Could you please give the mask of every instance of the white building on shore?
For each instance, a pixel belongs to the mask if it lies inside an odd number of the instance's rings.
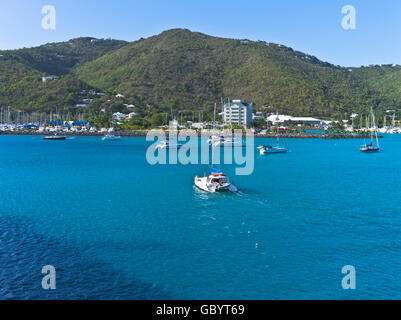
[[[227,125],[236,125],[248,127],[252,121],[253,104],[251,103],[249,104],[242,100],[233,100],[233,101],[225,104],[223,114],[224,123]]]
[[[302,124],[307,124],[313,126],[323,126],[326,122],[326,121],[318,119],[311,117],[295,117],[287,115],[283,115],[273,114],[269,116],[268,116],[266,120],[274,125],[283,123],[288,121],[289,122],[294,122]]]

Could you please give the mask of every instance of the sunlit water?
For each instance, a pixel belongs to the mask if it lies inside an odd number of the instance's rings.
[[[79,138],[63,141],[47,141],[29,136],[0,136],[0,299],[85,299],[311,299],[401,298],[401,135],[388,135],[381,141],[382,152],[375,154],[362,154],[357,150],[362,140],[286,140],[290,151],[286,154],[261,156],[255,152],[255,170],[251,176],[234,176],[234,166],[228,165],[222,167],[234,180],[240,191],[236,194],[205,194],[193,188],[193,178],[208,168],[200,165],[180,165],[152,166],[146,163],[145,154],[149,142],[142,138],[126,138],[119,142],[105,142],[98,138]],[[49,264],[55,266],[57,274],[57,289],[45,292],[41,287],[41,267]],[[342,267],[346,265],[354,265],[357,272],[357,290],[342,290]],[[270,139],[256,139],[256,145],[270,143]]]

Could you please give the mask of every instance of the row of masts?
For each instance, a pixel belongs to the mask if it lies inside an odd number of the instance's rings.
[[[96,117],[95,114],[79,112],[74,113],[68,112],[65,113],[51,112],[50,113],[34,111],[35,112],[28,112],[11,110],[9,107],[0,107],[0,124],[34,124],[43,125],[53,121],[84,121],[90,118]]]
[[[374,118],[374,114],[373,113],[365,116],[361,115],[359,121],[359,128],[361,129],[366,128],[364,129],[374,128],[372,127],[378,128],[373,118]],[[391,116],[391,123],[390,127],[394,128],[396,126],[395,113]],[[389,116],[385,115],[383,121],[383,128],[387,128],[387,121],[388,117]],[[355,128],[355,118],[352,118],[352,128]],[[364,128],[364,124],[366,125]]]

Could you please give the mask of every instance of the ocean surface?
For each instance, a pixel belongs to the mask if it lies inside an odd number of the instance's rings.
[[[357,149],[364,140],[322,140],[287,139],[289,153],[262,156],[255,152],[255,170],[251,176],[234,176],[234,164],[221,167],[235,182],[240,192],[233,194],[205,194],[193,187],[194,176],[203,173],[208,167],[200,165],[149,165],[144,154],[151,143],[142,138],[128,138],[115,142],[106,142],[94,137],[78,137],[64,141],[44,141],[40,137],[24,136],[0,136],[0,299],[401,299],[401,135],[386,135],[381,141],[382,152],[375,154],[361,154]],[[53,265],[56,269],[56,290],[44,291],[41,286],[42,277],[41,270],[44,265]],[[344,290],[341,284],[344,276],[341,271],[346,264],[356,268],[356,290]],[[256,145],[271,143],[270,139],[256,139]]]

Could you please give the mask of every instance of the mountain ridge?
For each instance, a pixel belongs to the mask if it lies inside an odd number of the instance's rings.
[[[114,40],[102,40],[98,43],[92,43],[90,37],[72,39],[66,42],[47,44],[39,47],[8,51],[0,51],[0,55],[5,55],[5,61],[0,61],[0,104],[23,104],[26,99],[14,97],[21,82],[27,82],[26,78],[52,74],[70,79],[70,84],[74,81],[74,88],[64,88],[49,98],[49,103],[38,102],[36,94],[28,94],[36,89],[25,87],[24,92],[33,99],[27,109],[48,109],[58,103],[59,107],[70,108],[74,99],[79,99],[77,92],[83,88],[101,90],[113,94],[118,92],[126,95],[126,101],[140,106],[153,105],[156,113],[168,109],[207,110],[223,96],[243,99],[255,103],[257,111],[278,111],[295,115],[308,115],[341,118],[346,114],[366,110],[372,106],[381,110],[401,105],[401,68],[397,66],[378,66],[370,68],[345,68],[322,61],[315,57],[278,44],[242,39],[232,39],[216,37],[183,29],[171,29],[145,39],[129,42]],[[14,65],[4,66],[10,56],[14,57]],[[66,92],[72,93],[68,103],[61,95]],[[4,93],[11,86],[14,90],[11,96]],[[46,90],[38,90],[46,96]]]

